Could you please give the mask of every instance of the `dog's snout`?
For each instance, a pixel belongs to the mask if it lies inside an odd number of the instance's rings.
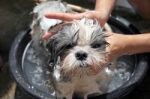
[[[80,61],[85,60],[86,60],[86,59],[88,55],[86,52],[79,51],[81,52],[77,52],[75,55],[75,56],[77,60],[82,60]]]

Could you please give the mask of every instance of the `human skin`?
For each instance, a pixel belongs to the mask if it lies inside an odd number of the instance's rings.
[[[72,13],[57,13],[53,12],[55,13],[50,12],[52,13],[48,13],[47,12],[46,17],[51,18],[59,19],[67,21],[71,21],[75,19],[80,19],[84,17],[90,18],[94,18],[98,19],[101,26],[105,26],[104,25],[109,17],[110,14],[113,8],[116,1],[117,0],[96,0],[95,10],[91,11],[88,11],[84,13],[70,14]]]
[[[97,19],[102,27],[103,27],[106,22],[108,19],[113,8],[115,4],[116,0],[96,0],[95,10],[91,11],[86,11],[88,12],[74,14],[68,13],[57,13],[53,12],[55,13],[50,12],[52,13],[47,13],[45,16],[48,18],[58,19],[66,21],[71,21],[76,19],[80,19],[85,17],[88,18]],[[42,38],[44,39],[48,39],[49,37],[53,35],[53,33],[45,33]]]
[[[106,40],[109,44],[106,48],[106,52],[107,50],[108,54],[105,58],[105,63],[102,64],[106,64],[113,60],[122,55],[129,55],[139,53],[150,52],[150,33],[134,35],[127,35],[115,33],[106,33],[108,34],[108,38],[107,36]],[[91,18],[95,18],[99,21],[101,26],[103,26],[109,17],[110,14],[115,4],[116,0],[96,0],[96,6],[94,11],[91,11],[83,13],[76,14],[62,13],[50,13],[46,14],[46,17],[49,18],[59,19],[61,20],[70,21],[76,19],[80,19],[84,17]],[[51,33],[46,33],[43,37],[43,39],[48,38],[53,34]],[[142,2],[144,2],[143,0]]]
[[[146,19],[150,19],[150,0],[128,0],[130,4],[134,7],[141,16]]]
[[[120,56],[125,55],[130,55],[140,53],[150,52],[150,33],[146,33],[133,35],[128,35],[113,33],[108,33],[109,36],[106,39],[106,40],[109,44],[109,46],[107,46],[106,51],[110,53],[106,58],[106,62],[111,61],[114,59],[115,59]]]

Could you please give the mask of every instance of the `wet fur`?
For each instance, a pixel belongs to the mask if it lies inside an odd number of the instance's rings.
[[[41,17],[40,18],[41,14],[37,12],[34,14],[39,15],[34,18],[31,28],[32,28],[32,39],[34,43],[35,48],[39,54],[45,54],[49,59],[49,63],[51,68],[51,72],[54,89],[55,89],[57,98],[59,99],[63,99],[64,97],[68,99],[72,99],[73,94],[77,94],[79,96],[84,97],[84,99],[87,99],[88,95],[100,95],[107,92],[108,87],[109,83],[110,82],[113,75],[113,70],[114,68],[105,67],[100,65],[101,62],[104,62],[104,58],[107,53],[105,50],[107,43],[105,40],[106,35],[105,34],[99,24],[97,20],[84,18],[80,20],[75,20],[71,22],[67,23],[64,24],[62,29],[58,31],[57,30],[55,35],[54,35],[46,41],[41,40],[41,34],[42,36],[45,31],[50,31],[53,26],[48,26],[50,27],[44,30],[40,24],[42,20],[43,16]],[[87,53],[88,57],[85,61],[80,61],[76,59],[75,54],[76,53],[81,51]],[[95,70],[99,70],[99,73],[95,74],[93,67]],[[60,3],[61,2],[54,2],[56,3]],[[58,24],[57,21],[56,24]]]

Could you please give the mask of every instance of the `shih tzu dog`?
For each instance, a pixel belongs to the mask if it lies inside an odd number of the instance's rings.
[[[80,20],[76,20],[69,22],[63,22],[60,20],[52,19],[48,19],[43,15],[47,12],[67,12],[71,11],[66,5],[58,1],[50,1],[48,2],[42,3],[34,8],[34,18],[31,26],[32,30],[32,39],[34,43],[37,53],[44,55],[48,58],[49,62],[49,67],[51,72],[51,76],[50,79],[53,83],[53,86],[55,90],[57,99],[72,99],[73,95],[75,94],[86,99],[90,95],[100,95],[107,92],[108,87],[109,83],[110,82],[113,75],[113,69],[114,67],[110,65],[108,66],[104,66],[101,64],[105,61],[104,59],[107,54],[108,54],[105,50],[106,46],[108,45],[105,39],[107,35],[104,33],[97,20],[92,19],[84,18]],[[41,36],[46,32],[55,32],[55,34],[47,40],[41,40]]]

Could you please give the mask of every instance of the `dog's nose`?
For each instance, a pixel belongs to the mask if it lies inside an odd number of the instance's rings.
[[[85,52],[79,51],[81,52],[77,52],[75,55],[76,59],[79,60],[86,60],[86,59],[88,55],[86,52]]]

